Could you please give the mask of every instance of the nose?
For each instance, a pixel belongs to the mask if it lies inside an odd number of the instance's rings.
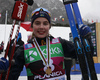
[[[44,28],[44,26],[42,22],[40,25],[40,28]]]

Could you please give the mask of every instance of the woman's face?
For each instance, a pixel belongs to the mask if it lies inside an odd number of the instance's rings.
[[[50,24],[46,18],[41,17],[36,19],[35,20],[33,23],[33,30],[35,37],[42,38],[46,37],[48,35],[50,27]]]

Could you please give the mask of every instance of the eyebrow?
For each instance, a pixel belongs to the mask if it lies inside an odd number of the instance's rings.
[[[49,23],[49,21],[42,21],[45,22]],[[40,21],[34,21],[37,22],[42,22]]]

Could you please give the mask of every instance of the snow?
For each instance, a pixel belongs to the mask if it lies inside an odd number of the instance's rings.
[[[54,36],[55,37],[61,37],[67,40],[69,40],[69,34],[71,31],[69,27],[63,27],[59,26],[61,27],[56,26],[52,26],[50,30],[50,34]],[[10,25],[0,24],[0,44],[3,40],[5,44],[4,46],[6,49],[7,42],[8,44],[8,39],[10,35],[10,30],[11,32],[12,25]],[[24,28],[20,27],[20,31],[18,32],[21,32],[22,36],[22,39],[26,44],[27,42],[28,35],[32,34],[32,32],[26,31]],[[12,38],[16,37],[15,36],[15,35],[17,28],[18,25],[15,25],[14,33],[13,34]]]

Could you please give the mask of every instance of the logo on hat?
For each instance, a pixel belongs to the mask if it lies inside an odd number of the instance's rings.
[[[40,13],[38,12],[37,11],[35,15],[38,15]]]
[[[40,14],[41,17],[45,15],[44,14]]]

